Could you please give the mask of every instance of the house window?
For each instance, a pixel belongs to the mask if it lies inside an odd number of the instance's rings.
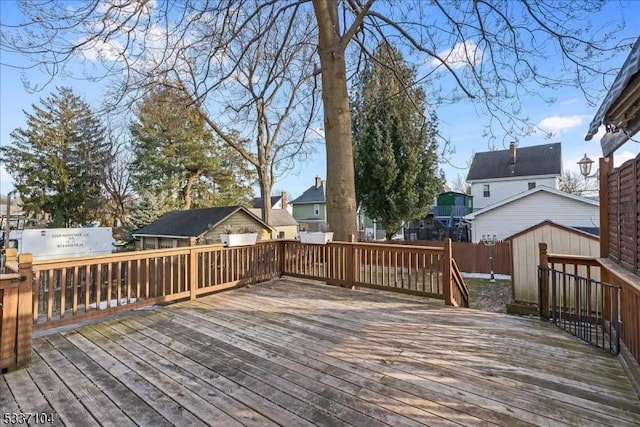
[[[490,197],[490,185],[485,183],[483,191],[483,196],[486,197]]]
[[[285,232],[283,231],[279,231],[277,237],[277,238],[281,240],[284,239],[285,239]]]
[[[419,223],[419,228],[422,229],[424,228],[425,224],[424,220],[420,220]]]
[[[530,190],[536,188],[536,183],[534,182],[528,182],[528,189]]]
[[[314,207],[314,216],[319,217],[320,215],[320,206],[319,204],[315,204]]]

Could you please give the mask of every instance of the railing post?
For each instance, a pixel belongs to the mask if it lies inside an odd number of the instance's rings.
[[[549,319],[549,276],[548,261],[547,244],[543,242],[539,242],[539,275],[538,293],[539,315],[541,319]]]
[[[190,300],[196,300],[197,294],[197,265],[196,242],[196,237],[189,237],[189,255],[188,253],[189,260],[189,280],[188,280],[190,292]]]
[[[285,241],[283,240],[278,240],[277,242],[278,270],[278,277],[282,277],[284,275],[285,271]]]
[[[20,283],[18,289],[17,332],[16,359],[16,364],[18,368],[25,367],[31,362],[32,343],[32,326],[33,322],[32,315],[32,304],[33,272],[32,268],[33,260],[33,256],[29,252],[18,256],[18,265],[20,277]]]
[[[8,264],[12,264],[18,262],[18,260],[17,256],[18,250],[15,248],[7,248],[5,251],[5,263]]]
[[[452,298],[452,288],[451,284],[452,278],[452,242],[450,238],[445,239],[443,262],[443,288],[445,304],[448,305],[453,305]]]
[[[346,266],[345,264],[346,272],[346,287],[354,290],[355,284],[355,267],[356,269],[355,260],[355,235],[351,234],[348,239],[349,243],[347,247],[346,256]]]

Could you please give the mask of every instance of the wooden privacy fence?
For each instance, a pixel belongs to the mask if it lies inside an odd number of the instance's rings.
[[[608,234],[608,256],[622,266],[633,273],[640,274],[640,154],[634,159],[629,160],[619,167],[610,171],[607,175],[607,182],[603,190],[607,205],[606,220],[605,224]]]
[[[511,245],[510,241],[501,241],[492,246],[488,246],[481,243],[461,242],[452,242],[452,256],[455,259],[460,271],[470,273],[491,273],[491,268],[490,257],[493,257],[493,271],[497,274],[501,274],[512,275],[513,264],[512,259]],[[430,240],[417,240],[415,241],[395,241],[389,243],[417,246],[444,247],[446,241]]]
[[[198,297],[204,294],[287,275],[317,279],[348,287],[357,285],[411,293],[443,299],[449,305],[468,307],[468,292],[452,258],[450,244],[440,248],[336,242],[325,245],[310,245],[292,241],[264,241],[252,246],[226,248],[220,244],[153,250],[60,260],[44,260],[33,262],[27,257],[20,259],[20,272],[1,276],[0,295],[2,314],[0,318],[0,357],[2,369],[24,366],[30,356],[32,330],[40,330],[131,310],[148,305]]]

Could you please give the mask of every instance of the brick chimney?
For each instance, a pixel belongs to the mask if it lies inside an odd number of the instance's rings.
[[[281,196],[281,209],[286,209],[288,204],[287,195],[288,194],[284,191],[282,191]]]
[[[320,187],[322,183],[321,177],[319,175],[315,177],[315,186],[316,188],[320,188]]]
[[[514,165],[515,165],[516,161],[516,142],[512,142],[510,143],[509,152],[509,164]]]

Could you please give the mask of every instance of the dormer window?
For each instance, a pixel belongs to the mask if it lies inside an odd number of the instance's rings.
[[[489,184],[485,184],[483,187],[483,196],[486,198],[490,197],[490,186]]]

